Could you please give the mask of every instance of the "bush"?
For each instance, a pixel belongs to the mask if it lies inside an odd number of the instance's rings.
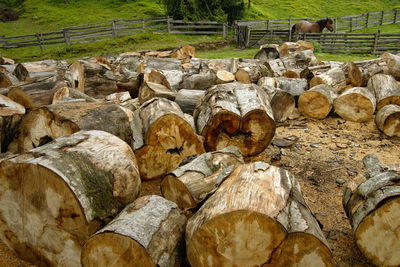
[[[314,53],[321,53],[322,51],[321,45],[317,42],[313,41],[314,42],[310,42],[313,44],[314,48]]]

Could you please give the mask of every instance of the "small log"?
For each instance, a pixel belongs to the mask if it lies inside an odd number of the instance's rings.
[[[376,100],[374,95],[371,91],[364,87],[353,87],[343,93],[335,99],[333,104],[335,112],[341,117],[346,120],[357,122],[362,122],[367,120],[372,117],[375,112],[376,106]]]
[[[130,204],[115,218],[107,225],[92,236],[85,244],[82,250],[82,266],[87,267],[112,266],[179,266],[181,259],[177,258],[179,246],[183,238],[183,234],[186,222],[186,218],[183,213],[176,204],[159,196],[153,195],[146,195],[136,200]]]
[[[150,82],[143,82],[140,88],[139,89],[139,100],[140,104],[142,104],[147,101],[155,97],[163,97],[172,100],[174,100],[176,96],[176,92],[161,84]]]
[[[109,95],[105,98],[106,101],[111,102],[115,104],[120,104],[127,101],[132,100],[130,93],[125,91],[125,92],[114,93]]]
[[[235,81],[235,75],[232,73],[228,71],[222,70],[220,70],[216,72],[216,84],[228,83],[231,82]]]
[[[357,245],[367,259],[377,266],[400,266],[400,259],[397,253],[397,248],[400,247],[400,242],[396,234],[400,224],[398,213],[400,206],[400,174],[381,163],[375,155],[369,154],[362,159],[366,170],[365,178],[353,187],[353,190],[347,186],[343,195],[343,205],[352,227]]]
[[[336,97],[335,89],[327,84],[321,84],[311,88],[311,89],[305,92],[299,97],[298,102],[299,111],[304,115],[311,118],[322,119],[326,117],[330,112],[333,106],[333,102]]]
[[[182,64],[189,62],[190,62],[191,58],[196,57],[195,48],[194,46],[190,45],[185,45],[185,46],[177,48],[178,49],[173,50],[171,54],[170,55],[171,58],[176,58],[181,60]]]
[[[160,84],[165,86],[169,89],[175,91],[176,91],[180,88],[179,87],[183,80],[183,72],[180,70],[162,70],[155,71],[157,70],[151,70],[147,77],[147,81]]]
[[[29,72],[28,71],[24,66],[23,64],[19,63],[15,68],[13,72],[13,74],[17,77],[19,81],[24,82],[29,82],[30,80]]]
[[[260,266],[265,263],[271,262],[271,266],[287,266],[285,262],[292,261],[292,266],[334,266],[331,252],[316,219],[303,199],[299,184],[293,176],[287,171],[263,162],[256,162],[238,166],[218,189],[188,221],[186,228],[187,257],[191,266]]]
[[[221,150],[202,154],[191,161],[177,168],[163,178],[161,185],[161,190],[163,197],[176,203],[180,209],[186,211],[194,208],[201,202],[216,191],[222,182],[226,179],[237,166],[244,163],[244,161],[239,149],[233,146],[231,146]]]
[[[80,130],[103,130],[117,136],[129,144],[132,142],[132,132],[130,128],[130,122],[133,116],[132,112],[119,106],[105,103],[91,103],[90,102],[62,102],[30,110],[24,117],[19,127],[17,137],[9,144],[8,151],[15,153],[20,153],[42,145],[54,140],[61,136],[71,134]]]
[[[400,137],[400,106],[396,105],[390,104],[381,108],[377,113],[375,119],[376,124],[380,130],[386,134],[386,135],[391,137],[394,136]]]
[[[15,102],[11,99],[5,96],[1,95],[0,96],[0,116],[11,116],[17,114],[21,114],[19,115],[25,114],[25,107],[16,102]]]
[[[367,86],[368,80],[376,74],[388,74],[388,68],[386,63],[384,59],[382,58],[379,58],[375,59],[368,60],[356,61],[352,62],[360,69],[362,76],[362,82],[360,86],[365,87],[363,86]]]
[[[308,83],[309,83],[311,79],[320,74],[324,72],[325,72],[331,68],[331,65],[329,64],[324,64],[322,65],[310,66],[306,68],[303,69],[300,73],[300,78],[304,78],[307,79]]]
[[[182,83],[183,87],[183,88],[187,89],[202,90],[206,90],[212,86],[215,85],[217,77],[214,71],[209,71],[205,73],[202,73],[194,74],[187,76],[185,76]]]
[[[397,83],[395,79],[390,75],[382,74],[375,74],[368,82],[368,87],[371,91],[375,93],[377,104],[377,110],[379,110],[386,105],[391,104],[400,105],[400,87]]]
[[[55,92],[53,96],[52,104],[60,102],[68,101],[73,100],[80,100],[88,102],[99,102],[98,100],[91,97],[75,89],[67,87],[62,87]]]
[[[277,87],[286,92],[294,96],[299,96],[305,92],[308,88],[308,84],[306,79],[298,78],[299,79],[294,78],[278,77],[277,80]]]
[[[287,56],[281,57],[281,59],[284,65],[287,70],[298,70],[299,72],[304,69],[310,66],[315,66],[319,64],[319,62],[315,56],[312,50],[308,49],[309,50],[294,51],[296,52],[291,53]]]
[[[205,152],[200,137],[196,135],[190,123],[186,119],[184,114],[176,103],[164,98],[154,98],[141,105],[139,109],[135,111],[132,123],[133,138],[134,140],[133,146],[138,163],[140,172],[142,179],[152,179],[161,177],[179,166],[183,159],[189,156],[200,154]]]
[[[271,60],[279,58],[280,54],[279,49],[279,45],[275,44],[269,44],[267,45],[262,45],[259,50],[254,57],[254,59],[257,59],[261,61],[261,62],[265,62]]]
[[[101,131],[82,131],[75,134],[60,138],[50,144],[32,150],[26,153],[10,157],[0,162],[0,179],[3,186],[0,190],[0,205],[1,215],[0,236],[3,242],[15,251],[19,257],[39,266],[80,266],[81,251],[82,247],[91,234],[100,229],[103,223],[115,215],[138,196],[140,187],[140,180],[134,154],[128,144],[111,134]]]
[[[207,151],[215,151],[231,145],[239,147],[243,155],[247,156],[258,154],[267,147],[275,133],[275,124],[273,115],[267,95],[260,87],[254,84],[247,85],[242,83],[235,82],[231,83],[217,85],[209,89],[199,102],[194,112],[194,119],[197,132],[205,138],[205,146]]]
[[[385,61],[387,66],[388,72],[387,74],[392,75],[396,80],[400,81],[400,55],[397,55],[389,53],[386,52],[379,57],[381,58]]]
[[[281,58],[277,58],[277,59],[267,61],[265,64],[268,70],[268,76],[275,77],[279,77],[283,75],[287,70]]]
[[[180,107],[183,112],[189,114],[193,114],[193,112],[196,106],[199,101],[203,96],[205,94],[205,90],[198,90],[182,89],[180,90],[179,90],[176,96],[175,101]]]
[[[140,64],[137,70],[133,70],[142,73],[150,73],[151,69],[160,70],[181,70],[182,68],[182,64],[180,59],[176,58],[157,58],[149,57],[140,62]]]
[[[238,64],[238,60],[235,58],[227,58],[223,59],[200,59],[200,65],[199,67],[202,72],[206,72],[210,70],[214,71],[216,73],[221,70],[226,71],[233,73],[237,72]],[[194,63],[194,60],[192,59],[191,63]]]
[[[348,83],[352,85],[354,87],[360,87],[363,83],[363,77],[362,73],[360,69],[354,62],[350,62],[347,66],[347,77]]]
[[[341,93],[345,90],[346,86],[346,78],[344,72],[341,68],[337,67],[329,70],[325,73],[320,74],[316,76],[310,80],[310,88],[320,84],[326,84],[334,88],[336,94],[340,94]]]
[[[278,90],[275,90],[270,99],[271,99],[270,102],[273,113],[274,118],[276,122],[281,122],[286,121],[293,112],[295,108],[296,104],[296,103],[295,99],[293,95],[285,91],[277,89]]]
[[[264,76],[267,76],[268,72],[267,68],[261,61],[256,59],[249,60],[242,59],[238,64],[238,69],[235,74],[235,77],[238,82],[245,83],[257,83],[260,78]]]
[[[309,50],[313,51],[314,49],[313,44],[309,42],[299,40],[301,41],[293,42],[285,42],[281,45],[279,47],[279,51],[280,57],[284,57],[294,52]]]

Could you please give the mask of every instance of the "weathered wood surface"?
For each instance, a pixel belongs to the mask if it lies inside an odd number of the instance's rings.
[[[15,114],[25,114],[25,107],[16,102],[15,102],[11,99],[5,96],[1,95],[0,96],[0,116],[11,116]]]
[[[273,115],[267,95],[260,87],[254,84],[247,85],[242,83],[235,82],[231,83],[217,85],[209,89],[200,101],[195,110],[193,115],[197,132],[205,138],[205,147],[207,151],[215,151],[231,145],[238,146],[244,156],[255,155],[261,152],[267,147],[275,133],[275,124]]]
[[[186,118],[184,114],[176,103],[164,98],[154,98],[141,105],[139,109],[135,111],[131,127],[133,132],[133,137],[134,141],[133,146],[138,163],[142,179],[151,179],[158,178],[178,167],[184,158],[205,152],[201,138],[195,132],[190,123]]]
[[[0,178],[2,186],[0,190],[0,207],[1,213],[0,238],[22,258],[39,266],[80,266],[81,248],[90,235],[99,229],[103,223],[115,215],[138,196],[140,188],[140,179],[134,153],[128,144],[111,134],[101,131],[82,131],[72,135],[59,138],[54,142],[28,152],[10,157],[0,162]]]
[[[383,106],[391,104],[400,105],[400,87],[397,83],[393,76],[384,74],[375,74],[368,82],[368,87],[371,91],[375,93],[377,104],[377,110],[380,110]]]
[[[299,96],[308,90],[308,84],[306,79],[300,78],[294,78],[278,77],[277,79],[276,77],[277,83],[277,87],[286,92],[294,96]]]
[[[181,250],[180,245],[183,240],[183,234],[186,222],[186,218],[183,213],[176,204],[159,196],[153,195],[148,195],[137,199],[132,203],[126,206],[124,210],[115,218],[103,228],[93,235],[85,244],[82,250],[82,266],[87,267],[130,266],[158,266],[162,267],[179,266],[182,260]]]
[[[176,96],[176,92],[170,88],[161,84],[156,83],[152,82],[145,82],[144,81],[139,89],[139,102],[142,104],[147,101],[155,97],[161,97],[166,98],[172,100],[174,100]]]
[[[256,84],[261,77],[266,76],[267,76],[268,72],[268,70],[266,66],[259,60],[255,59],[241,59],[238,63],[237,70],[235,73],[235,77],[238,82],[245,83],[254,83]]]
[[[337,96],[335,90],[332,86],[325,84],[320,84],[313,87],[299,96],[298,103],[299,111],[304,115],[311,118],[322,119],[328,116],[333,106],[334,100]]]
[[[370,78],[377,74],[388,74],[388,70],[387,63],[382,58],[378,58],[376,59],[357,61],[352,62],[360,69],[362,76],[361,85],[359,86],[367,86],[368,82]]]
[[[182,89],[178,91],[176,96],[175,101],[180,107],[182,111],[189,114],[193,114],[195,107],[198,102],[206,92],[205,90],[198,90]]]
[[[400,106],[391,104],[390,104],[381,108],[377,113],[375,119],[376,124],[379,129],[380,130],[386,134],[386,135],[391,137],[394,136],[400,137]]]
[[[365,178],[359,183],[352,184],[351,187],[347,187],[343,195],[343,205],[352,226],[357,244],[363,254],[373,263],[378,266],[398,266],[400,263],[400,257],[396,250],[400,247],[399,240],[397,236],[397,230],[400,226],[399,212],[400,204],[400,188],[399,184],[400,178],[400,174],[381,163],[375,155],[369,154],[363,158],[363,162],[366,169]]]
[[[357,122],[362,122],[367,120],[372,117],[375,112],[376,106],[376,102],[375,95],[371,91],[364,87],[354,87],[347,90],[335,99],[333,103],[335,112],[341,117],[346,120]]]
[[[256,162],[238,166],[219,188],[188,221],[186,232],[187,256],[191,266],[259,266],[265,264],[264,266],[334,266],[331,253],[324,236],[316,220],[304,200],[298,183],[288,171],[267,164],[263,162]]]
[[[75,89],[68,87],[62,87],[56,91],[53,96],[52,104],[60,102],[73,101],[80,100],[88,102],[99,102],[99,100],[93,98]]]
[[[334,88],[336,94],[340,94],[341,93],[345,90],[346,86],[346,78],[343,70],[339,67],[335,67],[330,69],[326,72],[318,75],[314,77],[310,80],[310,88],[320,84],[326,84]]]
[[[188,163],[180,166],[164,177],[161,183],[161,190],[163,197],[176,203],[180,209],[187,211],[196,207],[201,202],[217,190],[219,186],[231,173],[237,166],[245,163],[239,149],[233,146],[231,146],[220,150],[199,155]]]
[[[400,55],[396,55],[391,53],[385,53],[380,56],[386,63],[388,71],[388,74],[393,76],[395,79],[399,81],[400,79]]]

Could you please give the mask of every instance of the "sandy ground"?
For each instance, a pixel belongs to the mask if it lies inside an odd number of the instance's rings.
[[[358,123],[346,121],[333,114],[322,120],[316,120],[304,117],[296,111],[289,120],[278,124],[274,140],[263,153],[247,160],[262,160],[289,170],[296,176],[300,183],[304,197],[315,215],[323,226],[323,231],[331,248],[336,265],[342,267],[355,266],[370,266],[355,244],[350,225],[342,206],[342,196],[344,188],[348,182],[365,172],[362,162],[363,157],[373,152],[384,164],[400,164],[400,138],[391,138],[386,136],[378,130],[374,122],[374,118],[362,123]],[[17,258],[5,245],[0,243],[0,266],[31,266]],[[153,194],[160,194],[159,187],[160,179],[142,183],[142,195]]]

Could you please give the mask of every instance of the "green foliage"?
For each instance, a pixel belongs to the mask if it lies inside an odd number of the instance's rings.
[[[322,45],[317,42],[314,41],[310,43],[314,44],[313,45],[314,49],[314,53],[320,53],[322,51],[321,46]]]

